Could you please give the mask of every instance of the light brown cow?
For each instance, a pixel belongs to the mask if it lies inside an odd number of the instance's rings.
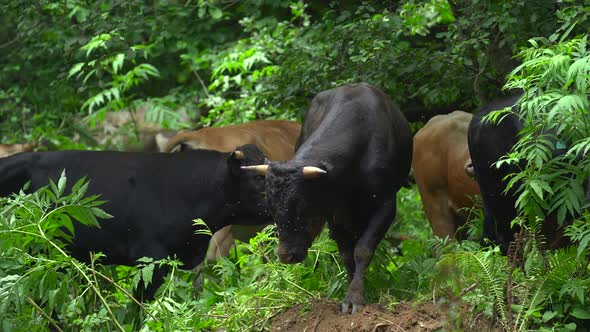
[[[187,131],[181,132],[167,140],[163,135],[157,135],[156,139],[162,152],[172,152],[184,149],[212,149],[224,152],[228,151],[231,152],[238,146],[245,144],[256,144],[261,150],[267,156],[273,160],[287,160],[293,156],[295,143],[299,135],[301,128],[300,124],[292,121],[272,120],[260,120],[243,124],[220,127],[209,127],[194,131]]]
[[[188,149],[211,149],[229,153],[239,146],[246,144],[256,144],[265,155],[272,160],[286,160],[291,159],[294,153],[294,147],[302,127],[299,123],[291,121],[269,120],[261,120],[248,123],[223,127],[209,127],[194,131],[181,132],[171,138],[158,134],[156,140],[161,152],[173,152]],[[233,225],[225,227],[214,234],[210,242],[207,258],[210,262],[222,256],[227,256],[234,242],[234,238],[246,242],[265,226],[243,226]]]
[[[477,183],[468,175],[470,160],[467,139],[468,126],[473,115],[462,111],[455,111],[449,114],[435,116],[421,129],[417,133],[414,138],[412,166],[415,178],[422,200],[425,212],[435,235],[441,237],[445,236],[462,238],[462,234],[458,234],[457,229],[465,223],[465,213],[458,209],[473,207],[472,197],[480,193]]]
[[[18,153],[23,152],[27,152],[32,151],[36,144],[29,142],[28,143],[16,144],[0,144],[0,158],[9,156]]]

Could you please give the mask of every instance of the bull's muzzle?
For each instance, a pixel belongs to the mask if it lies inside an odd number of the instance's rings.
[[[303,248],[286,248],[283,244],[279,243],[278,254],[280,262],[286,264],[293,264],[301,262],[307,257],[307,250]]]

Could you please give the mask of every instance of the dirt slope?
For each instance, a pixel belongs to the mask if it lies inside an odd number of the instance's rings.
[[[461,323],[453,324],[449,323],[450,317],[459,315],[465,317],[471,316],[466,306],[458,308],[459,312],[451,315],[429,302],[419,304],[403,303],[396,305],[392,311],[387,310],[384,306],[373,304],[367,306],[360,312],[353,315],[341,313],[339,303],[329,300],[320,300],[312,304],[309,311],[302,313],[302,305],[297,305],[276,316],[272,321],[271,331],[292,332],[346,332],[350,331],[363,332],[410,331],[435,331],[439,330],[452,331],[475,331],[479,332],[490,331],[502,331],[498,327],[494,326],[488,321],[479,317],[470,319],[464,318]]]

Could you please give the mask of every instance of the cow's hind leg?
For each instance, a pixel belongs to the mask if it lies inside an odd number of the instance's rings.
[[[365,303],[364,292],[364,278],[366,270],[372,259],[376,247],[384,236],[392,222],[396,211],[396,199],[394,194],[394,197],[386,201],[381,205],[377,207],[375,211],[371,216],[368,225],[356,243],[354,250],[354,256],[355,268],[354,275],[349,285],[347,295],[342,306],[343,312],[348,312],[348,308],[352,305],[352,313],[359,311]]]
[[[421,190],[420,192],[423,204],[424,210],[432,228],[434,235],[442,238],[455,236],[456,228],[452,212],[449,206],[449,200],[447,192],[443,190],[437,190],[433,192],[428,190]]]

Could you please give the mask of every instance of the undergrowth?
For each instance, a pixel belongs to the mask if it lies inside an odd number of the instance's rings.
[[[145,258],[135,267],[100,265],[101,254],[93,255],[90,263],[81,262],[68,255],[67,249],[76,221],[97,226],[97,217],[108,217],[99,207],[98,197],[83,198],[87,184],[80,180],[67,195],[64,176],[58,183],[29,194],[23,192],[0,200],[0,318],[2,331],[45,331],[49,329],[67,331],[215,331],[221,329],[232,331],[266,330],[277,313],[298,303],[308,309],[311,302],[320,298],[342,299],[347,288],[347,277],[335,245],[325,229],[314,242],[306,260],[300,264],[288,265],[279,263],[276,253],[278,241],[271,225],[247,243],[240,243],[229,257],[191,271],[183,270],[181,264],[173,258],[157,261]],[[434,301],[438,303],[454,303],[448,316],[465,317],[463,305],[468,305],[473,315],[481,313],[498,322],[506,331],[523,331],[532,329],[573,330],[587,327],[590,316],[587,308],[589,279],[587,261],[574,247],[557,251],[538,251],[534,245],[524,245],[521,262],[501,256],[497,248],[485,248],[474,242],[432,238],[431,231],[422,211],[419,196],[415,188],[401,190],[398,196],[398,214],[395,222],[379,246],[366,276],[366,300],[392,306],[402,301]],[[150,280],[155,264],[169,264],[171,272],[153,302],[142,304],[133,297],[137,287]],[[460,320],[447,325],[453,328],[461,328]],[[466,227],[478,227],[475,221]]]

